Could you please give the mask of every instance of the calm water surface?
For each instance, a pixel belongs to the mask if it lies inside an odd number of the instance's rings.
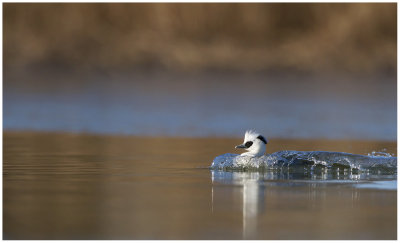
[[[3,195],[3,239],[396,239],[397,190],[396,175],[381,175],[330,173],[325,174],[260,172],[233,172],[211,171],[207,167],[215,156],[229,152],[237,152],[233,148],[242,139],[202,138],[176,138],[86,135],[36,132],[4,132]],[[396,143],[373,141],[287,140],[270,138],[268,152],[283,150],[326,150],[365,154],[375,150],[385,149],[390,153],[396,153]]]
[[[157,72],[150,74],[137,73],[125,74],[72,75],[67,73],[51,74],[46,75],[34,73],[29,75],[5,73],[4,94],[4,130],[25,130],[75,132],[153,136],[194,136],[198,137],[219,136],[223,137],[240,136],[248,129],[254,129],[268,137],[294,138],[361,139],[395,141],[397,132],[396,127],[396,77],[380,77],[318,76],[290,75],[217,73],[213,74],[176,74]]]

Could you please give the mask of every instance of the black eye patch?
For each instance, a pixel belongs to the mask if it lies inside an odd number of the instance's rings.
[[[267,143],[266,139],[262,136],[260,134],[257,138],[259,139],[266,144],[267,144]]]
[[[249,141],[245,143],[245,147],[248,148],[254,143],[250,141]]]

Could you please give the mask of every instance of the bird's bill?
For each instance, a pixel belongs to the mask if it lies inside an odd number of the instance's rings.
[[[239,145],[234,148],[245,148],[247,147],[243,144]]]

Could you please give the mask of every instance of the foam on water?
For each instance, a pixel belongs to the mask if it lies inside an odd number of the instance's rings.
[[[251,157],[228,153],[223,155],[218,156],[212,161],[211,169],[234,170],[252,170],[275,169],[289,168],[298,169],[313,169],[317,168],[322,169],[340,169],[356,171],[371,171],[397,173],[397,157],[393,157],[389,154],[383,152],[366,155],[360,155],[341,152],[313,151],[280,151],[274,153],[265,155],[260,157]]]

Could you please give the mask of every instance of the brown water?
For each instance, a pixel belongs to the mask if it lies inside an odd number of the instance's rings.
[[[266,239],[396,239],[397,225],[396,221],[397,205],[396,175],[338,174],[280,174],[273,172],[260,173],[211,171],[206,168],[217,155],[230,152],[239,153],[232,148],[243,140],[226,138],[178,138],[84,135],[63,133],[5,132],[3,152],[3,239]],[[268,152],[283,150],[327,150],[363,154],[384,149],[389,153],[396,153],[396,143],[372,141],[286,140],[269,138]]]

